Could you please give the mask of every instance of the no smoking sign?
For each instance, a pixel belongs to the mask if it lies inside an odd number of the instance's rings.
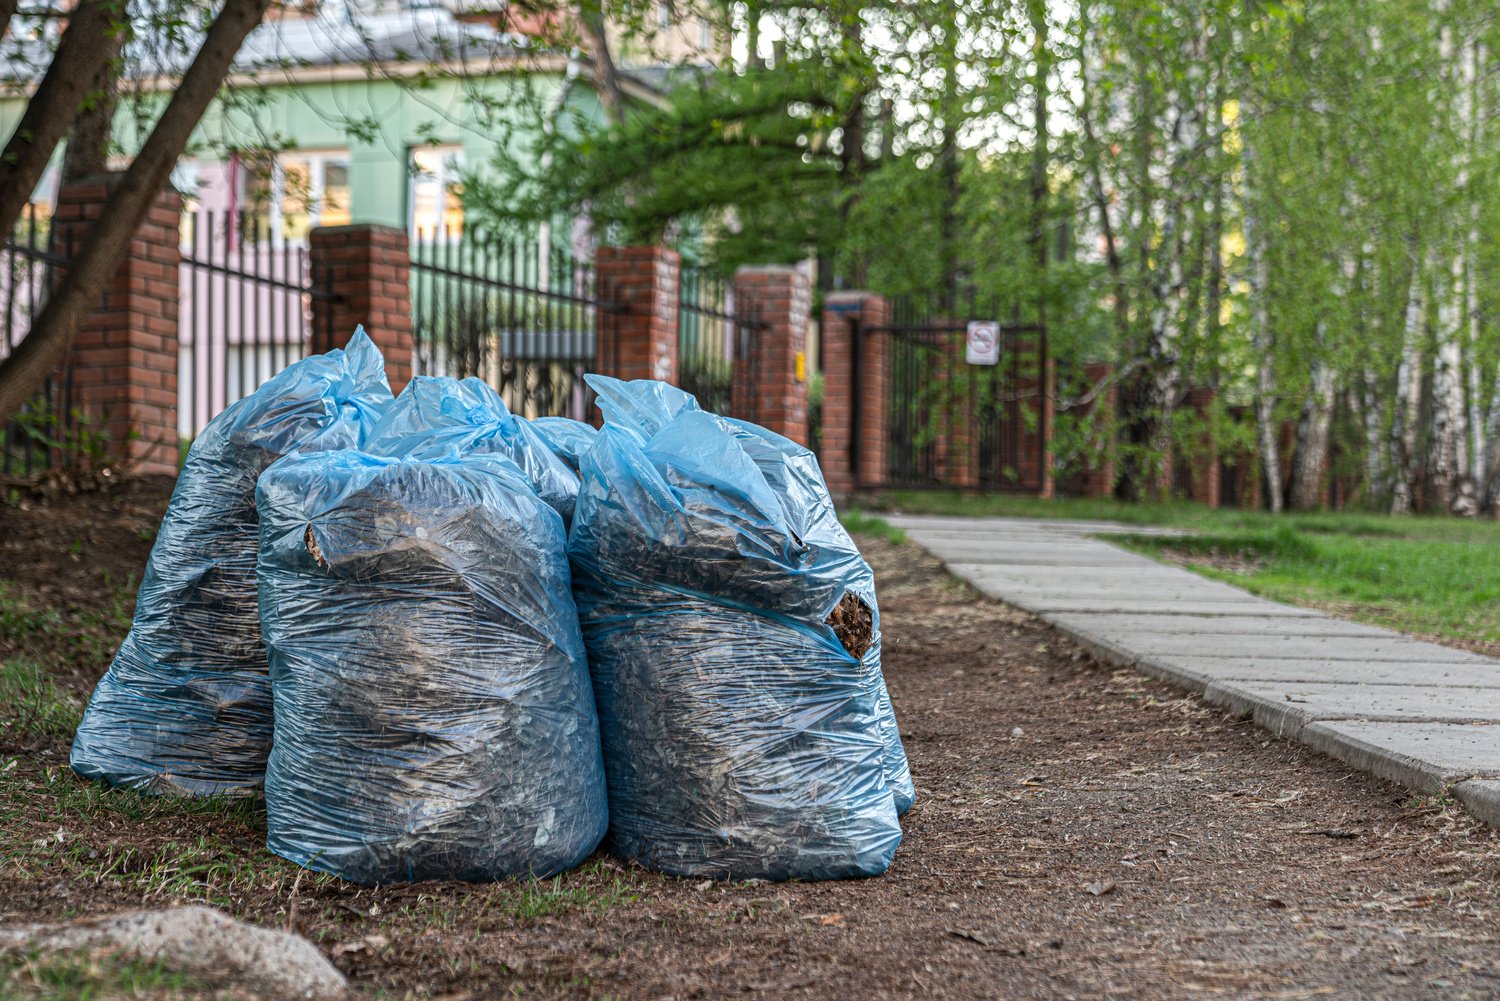
[[[966,345],[966,362],[971,365],[997,365],[1000,359],[1000,346],[999,323],[994,321],[970,321],[967,326]]]

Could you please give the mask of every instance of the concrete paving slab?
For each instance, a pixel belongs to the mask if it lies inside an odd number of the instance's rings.
[[[1004,600],[1006,589],[1020,585],[1045,586],[1063,595],[1073,590],[1117,590],[1127,594],[1142,590],[1181,591],[1202,596],[1246,596],[1246,592],[1227,585],[1186,574],[1157,573],[1150,567],[1007,566],[981,563],[951,561],[945,564],[951,572],[970,581],[996,598]]]
[[[1037,597],[1027,596],[1010,602],[1043,615],[1050,613],[1117,613],[1138,615],[1183,614],[1206,616],[1254,614],[1260,616],[1278,618],[1299,618],[1322,617],[1320,612],[1260,601],[1250,598],[1218,601],[1198,600],[1186,592],[1172,592],[1166,598],[1107,590],[1096,597],[1074,595]]]
[[[1313,722],[1305,726],[1300,735],[1301,742],[1363,770],[1411,788],[1433,792],[1444,784],[1464,779],[1500,776],[1500,727],[1492,724],[1458,725],[1447,723],[1357,722]]]
[[[1270,633],[1260,635],[1242,634],[1163,634],[1147,631],[1111,632],[1091,629],[1076,629],[1076,638],[1144,657],[1163,654],[1209,657],[1229,655],[1269,659],[1414,662],[1490,664],[1487,659],[1468,652],[1407,639],[1390,639],[1362,636],[1300,636]]]
[[[1163,603],[1160,614],[1147,615],[1112,613],[1056,613],[1045,616],[1050,623],[1069,630],[1085,630],[1107,635],[1148,631],[1165,635],[1197,635],[1202,636],[1239,635],[1262,636],[1269,632],[1278,636],[1354,637],[1402,639],[1401,635],[1381,628],[1320,616],[1290,618],[1251,614],[1208,616],[1174,613],[1172,604]]]
[[[1057,567],[1125,567],[1148,568],[1153,564],[1146,558],[1123,552],[1090,552],[1062,547],[1033,546],[1019,547],[1004,543],[978,542],[968,543],[946,541],[928,543],[925,547],[934,555],[945,561],[962,562],[968,564],[1052,566]]]
[[[1213,657],[1150,655],[1137,661],[1141,669],[1158,677],[1191,679],[1198,688],[1211,681],[1297,682],[1314,678],[1327,683],[1421,685],[1436,687],[1475,687],[1500,688],[1500,663],[1436,663],[1401,660],[1389,661],[1268,659],[1236,656]]]
[[[1488,780],[1472,780],[1458,783],[1454,788],[1454,793],[1468,811],[1478,819],[1492,827],[1500,827],[1500,781]]]
[[[1500,689],[1470,689],[1388,685],[1355,685],[1318,683],[1212,682],[1207,685],[1203,694],[1206,702],[1224,707],[1233,712],[1251,712],[1257,724],[1279,734],[1300,739],[1300,730],[1312,720],[1360,720],[1406,722],[1446,721],[1459,723],[1500,722]]]
[[[1133,524],[1098,520],[1083,521],[1009,518],[976,518],[960,516],[904,515],[875,512],[890,525],[910,531],[951,531],[980,533],[1009,531],[1081,536],[1100,534],[1137,534],[1171,536],[1183,534],[1182,530],[1166,526]]]

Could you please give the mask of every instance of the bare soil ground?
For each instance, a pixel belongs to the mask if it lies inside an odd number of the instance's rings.
[[[434,883],[365,890],[297,869],[264,851],[264,816],[247,805],[151,801],[92,788],[66,771],[68,732],[0,708],[0,925],[191,901],[212,902],[245,919],[298,930],[324,948],[365,997],[824,998],[1500,997],[1500,951],[1496,947],[1500,839],[1446,802],[1411,795],[1260,731],[1159,683],[1097,665],[1029,616],[976,596],[918,549],[862,538],[879,575],[887,673],[919,793],[892,870],[881,879],[825,884],[724,884],[666,878],[602,855],[555,882],[474,886]],[[28,511],[0,508],[0,658],[42,662],[75,705],[103,670],[123,623],[108,607],[143,564],[165,496],[163,485],[137,484],[114,498],[77,498]],[[0,995],[42,996],[34,972],[0,965]],[[27,629],[41,606],[58,610],[47,629]]]

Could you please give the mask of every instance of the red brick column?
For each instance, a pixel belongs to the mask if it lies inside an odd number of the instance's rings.
[[[597,257],[598,288],[602,299],[616,303],[621,309],[613,314],[600,310],[595,371],[624,380],[655,379],[676,384],[678,368],[678,304],[681,262],[678,252],[662,246],[633,246],[629,247],[600,247]]]
[[[360,324],[383,353],[391,389],[398,394],[413,376],[414,343],[410,291],[410,253],[406,231],[394,227],[364,224],[314,228],[309,235],[311,271],[315,285],[331,288],[338,296],[333,300],[313,299],[311,349],[315,354],[344,346]]]
[[[112,454],[134,472],[175,474],[178,468],[178,345],[180,196],[170,188],[159,195],[132,240],[126,256],[107,287],[101,305],[81,326],[70,353],[73,405],[97,421],[109,435]],[[71,182],[60,189],[54,222],[54,241],[60,254],[76,248],[99,215],[108,196],[123,175],[112,173]]]
[[[792,267],[739,268],[734,278],[735,312],[756,317],[763,326],[750,332],[748,357],[735,358],[735,410],[741,410],[742,393],[751,396],[745,411],[759,424],[801,444],[809,444],[807,393],[807,329],[811,300],[809,284],[804,274]]]
[[[885,481],[887,462],[887,432],[889,336],[868,333],[869,329],[887,324],[890,309],[886,300],[872,292],[835,292],[826,297],[821,329],[824,383],[821,466],[834,497],[844,499],[860,488],[876,488]]]

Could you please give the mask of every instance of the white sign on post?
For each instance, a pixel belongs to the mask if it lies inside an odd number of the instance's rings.
[[[995,365],[999,363],[1000,353],[999,323],[994,321],[970,321],[967,326],[966,349],[966,362],[971,365]]]

